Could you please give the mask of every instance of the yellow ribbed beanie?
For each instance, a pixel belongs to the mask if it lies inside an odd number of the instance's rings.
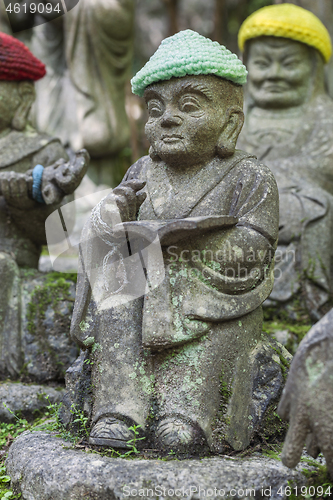
[[[245,20],[240,29],[238,36],[238,42],[240,50],[243,51],[245,42],[250,39],[262,36],[272,36],[292,39],[306,44],[315,48],[321,53],[326,63],[330,59],[332,52],[332,46],[330,36],[327,30],[321,21],[314,14],[307,10],[293,4],[283,3],[284,4],[273,5],[262,8],[256,11]]]

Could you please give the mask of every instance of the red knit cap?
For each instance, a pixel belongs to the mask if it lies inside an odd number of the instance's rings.
[[[37,80],[41,78],[46,74],[45,65],[32,54],[28,48],[22,42],[11,36],[4,33],[0,32],[0,80],[14,81],[31,80]]]

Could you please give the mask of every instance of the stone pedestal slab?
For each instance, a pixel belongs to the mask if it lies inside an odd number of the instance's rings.
[[[280,461],[262,456],[248,459],[218,457],[178,461],[174,460],[167,461],[156,460],[109,458],[99,455],[69,448],[71,444],[44,432],[25,432],[11,446],[6,464],[8,473],[12,479],[12,488],[22,493],[22,500],[100,500],[156,498],[168,499],[181,498],[188,500],[203,498],[219,499],[224,498],[286,499],[285,489],[290,485],[300,487],[306,484],[307,480],[301,471],[303,464],[296,471],[284,467]]]

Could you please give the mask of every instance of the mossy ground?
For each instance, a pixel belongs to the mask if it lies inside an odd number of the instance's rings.
[[[295,319],[291,319],[285,311],[278,312],[273,309],[264,309],[264,316],[263,331],[275,338],[275,333],[279,331],[287,331],[287,341],[284,347],[293,355],[294,355],[300,342],[311,328],[313,324],[306,313],[301,314]]]
[[[302,494],[301,490],[296,496],[294,491],[289,500],[301,499],[306,500],[313,499],[322,500],[330,498],[333,496],[333,482],[328,473],[326,465],[317,464],[318,462],[310,458],[302,457],[301,462],[306,466],[310,466],[310,468],[304,467],[301,472],[308,478],[308,483]]]
[[[51,272],[44,275],[35,270],[29,269],[21,269],[22,278],[38,285],[28,291],[28,299],[26,317],[28,333],[33,337],[38,347],[37,357],[39,361],[50,374],[51,379],[63,381],[65,374],[64,357],[59,349],[51,347],[48,335],[50,327],[46,328],[45,323],[46,316],[53,310],[53,315],[52,319],[54,327],[59,331],[66,332],[66,336],[69,337],[71,313],[74,306],[74,298],[73,287],[76,283],[77,277],[76,273],[69,273]],[[28,383],[33,381],[30,377],[27,362],[21,367],[20,380]],[[64,305],[67,310],[64,314]],[[52,335],[53,326],[50,331]],[[36,278],[36,282],[32,281]]]
[[[48,306],[51,305],[55,310],[57,305],[61,300],[70,299],[69,290],[72,283],[76,283],[77,277],[76,273],[67,273],[51,272],[46,275],[46,278],[42,286],[37,286],[31,295],[31,299],[28,305],[27,317],[28,321],[28,329],[31,334],[36,334],[36,319],[42,321],[45,317],[45,313]]]

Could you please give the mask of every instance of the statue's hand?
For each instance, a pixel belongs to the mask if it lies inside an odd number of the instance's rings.
[[[24,210],[30,210],[36,206],[36,202],[32,200],[29,194],[32,184],[32,177],[23,173],[11,172],[4,172],[0,177],[0,193],[5,199],[8,205],[17,208]]]
[[[70,161],[66,162],[62,159],[60,159],[52,165],[45,168],[43,172],[41,191],[44,201],[48,205],[60,202],[65,195],[72,194],[79,185],[87,170],[90,158],[88,153],[84,148],[75,154],[74,158]]]
[[[311,341],[307,342],[307,335],[296,353],[292,363],[290,373],[278,409],[279,415],[290,422],[281,457],[284,464],[289,467],[295,467],[299,461],[305,444],[310,455],[316,458],[321,450],[325,458],[331,476],[333,477],[333,341],[329,338],[320,338],[316,343],[316,338],[312,336]]]
[[[116,187],[113,191],[105,200],[101,208],[101,215],[104,222],[113,226],[115,221],[113,208],[115,203],[116,203],[120,216],[122,222],[124,222],[136,220],[136,216],[139,209],[146,197],[146,192],[138,193],[145,186],[145,182],[136,179],[122,182],[117,188]]]

